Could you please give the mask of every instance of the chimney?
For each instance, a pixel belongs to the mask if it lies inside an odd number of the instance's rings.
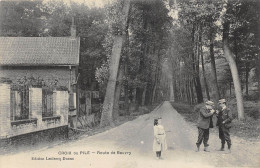
[[[74,17],[72,17],[72,21],[71,30],[70,29],[71,33],[71,36],[72,38],[76,38],[76,25],[74,23]]]

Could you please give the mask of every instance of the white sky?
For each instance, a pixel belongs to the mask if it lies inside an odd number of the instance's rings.
[[[83,3],[90,7],[102,7],[106,4],[110,3],[115,0],[71,0],[71,1],[79,3]],[[70,0],[62,0],[65,2],[70,3]]]
[[[81,3],[83,3],[90,7],[103,7],[104,5],[112,2],[116,0],[54,0],[57,1],[63,1],[69,4],[70,2],[71,1]],[[33,0],[0,0],[1,1],[19,1],[17,2],[22,1],[35,1]],[[49,0],[41,0],[44,1],[51,1]]]

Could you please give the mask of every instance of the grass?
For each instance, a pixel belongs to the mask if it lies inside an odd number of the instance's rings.
[[[245,116],[246,116],[244,121],[240,121],[237,119],[237,115],[235,115],[236,117],[232,122],[231,134],[246,139],[254,139],[259,140],[260,138],[260,122],[259,111],[255,109],[257,109],[257,105],[250,102],[246,103],[245,101]],[[201,104],[197,105],[190,105],[185,103],[177,102],[171,102],[172,105],[187,121],[195,123],[197,122],[199,108],[202,106]],[[233,105],[229,107],[232,109],[230,110],[236,111],[236,109]]]
[[[193,123],[197,122],[198,114],[199,113],[195,113],[193,109],[194,109],[194,106],[187,104],[179,102],[175,103],[177,102],[171,102],[171,104],[177,111],[179,113],[188,121],[191,122],[195,122]]]
[[[234,135],[245,138],[254,139],[260,139],[260,119],[254,119],[249,117],[242,121],[238,121],[237,119],[233,120],[233,125],[232,130],[231,130]]]

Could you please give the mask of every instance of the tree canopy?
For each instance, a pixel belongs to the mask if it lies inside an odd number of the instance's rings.
[[[89,6],[83,3],[72,2],[68,5],[62,1],[49,1],[45,2],[37,1],[16,2],[2,1],[0,8],[1,36],[32,36],[36,37],[51,36],[70,36],[70,28],[72,24],[76,25],[77,35],[81,39],[79,68],[80,76],[80,88],[84,90],[99,90],[102,96],[105,97],[111,65],[112,49],[115,44],[115,37],[125,34],[123,41],[116,88],[119,96],[115,103],[123,99],[125,108],[129,109],[131,105],[135,107],[152,104],[156,102],[174,97],[175,100],[192,103],[200,103],[207,99],[216,100],[220,98],[233,96],[233,81],[228,61],[224,53],[223,40],[223,31],[227,22],[229,24],[228,35],[228,45],[237,65],[239,78],[244,95],[249,95],[251,84],[259,82],[259,0],[220,0],[216,1],[200,0],[184,0],[180,1],[166,0],[131,0],[126,25],[123,25],[125,14],[123,10],[125,0],[117,0],[101,7]],[[255,77],[250,77],[250,72],[256,72]]]

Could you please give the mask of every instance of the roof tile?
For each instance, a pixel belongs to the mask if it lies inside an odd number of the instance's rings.
[[[63,37],[0,37],[0,65],[79,65],[79,52],[80,42],[79,38]]]

